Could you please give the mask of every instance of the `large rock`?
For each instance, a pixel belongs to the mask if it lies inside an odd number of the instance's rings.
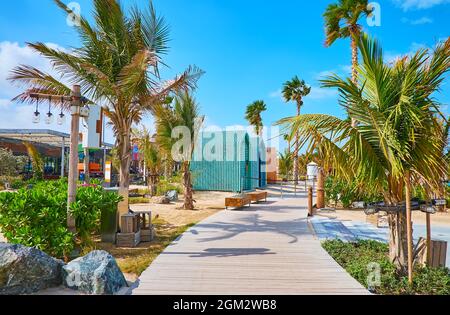
[[[104,251],[93,251],[87,255],[71,262],[63,267],[63,284],[69,288],[88,294],[105,295],[111,295],[116,293],[122,288],[128,285],[113,256]]]
[[[15,245],[2,243],[0,246],[0,295],[8,295],[31,294],[43,289],[58,286],[62,283],[61,270],[63,265],[62,261],[53,258],[38,249],[26,247],[21,245]]]
[[[178,196],[178,192],[175,190],[171,190],[173,191],[168,191],[165,196],[169,201],[170,199],[170,202],[177,202],[179,198]]]
[[[161,197],[158,197],[156,200],[156,204],[161,204],[166,205],[171,203],[171,201],[165,196]]]

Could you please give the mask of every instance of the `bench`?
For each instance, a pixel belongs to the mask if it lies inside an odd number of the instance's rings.
[[[251,201],[257,203],[263,200],[266,202],[267,202],[268,193],[264,191],[257,191],[255,192],[248,193],[246,194],[250,197]]]
[[[229,197],[225,199],[225,206],[228,211],[229,206],[230,207],[238,209],[242,208],[246,205],[248,205],[250,207],[252,201],[251,198],[247,195],[239,195],[237,196]]]

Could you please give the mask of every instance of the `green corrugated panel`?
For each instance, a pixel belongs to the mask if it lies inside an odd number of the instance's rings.
[[[243,185],[245,190],[253,190],[260,186],[260,180],[256,179],[261,176],[261,182],[266,183],[265,176],[259,172],[259,161],[247,161],[251,156],[251,150],[261,149],[265,147],[259,148],[260,144],[243,131],[231,132],[224,131],[222,135],[225,142],[223,148],[223,153],[224,159],[228,157],[227,152],[234,152],[233,157],[233,161],[206,161],[203,156],[203,160],[191,162],[191,169],[193,173],[193,184],[195,190],[214,191],[229,191],[236,192],[240,191]],[[198,136],[202,139],[197,144],[194,155],[198,157],[199,150],[203,151],[207,142],[211,138],[202,133]],[[248,177],[244,182],[242,178],[244,176]],[[248,165],[248,169],[246,173],[246,165]]]

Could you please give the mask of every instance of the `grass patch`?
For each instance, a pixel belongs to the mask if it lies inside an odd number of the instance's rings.
[[[117,248],[113,245],[109,244],[101,244],[100,249],[106,250],[115,257],[120,268],[125,273],[133,274],[140,276],[148,267],[164,250],[168,246],[178,237],[191,227],[195,225],[195,223],[180,227],[174,226],[161,219],[157,219],[153,221],[153,223],[156,230],[156,236],[153,242],[141,244],[141,247],[131,249]]]
[[[414,274],[414,281],[412,287],[408,283],[407,276],[398,273],[394,264],[390,262],[388,255],[389,251],[387,244],[374,241],[361,241],[357,243],[345,243],[339,240],[323,241],[322,246],[348,273],[364,286],[377,294],[394,295],[450,295],[450,276],[449,269],[445,268],[438,268],[416,267]],[[368,282],[369,276],[372,271],[368,266],[372,263],[378,263],[381,269],[381,278],[380,285],[375,287],[369,288]]]
[[[129,204],[141,204],[150,203],[150,199],[149,198],[139,197],[130,197],[129,200]]]

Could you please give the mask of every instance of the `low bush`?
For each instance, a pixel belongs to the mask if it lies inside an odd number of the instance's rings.
[[[408,285],[408,280],[406,276],[398,272],[396,267],[390,260],[388,256],[389,249],[387,244],[374,241],[361,241],[357,243],[347,243],[337,240],[325,241],[322,245],[327,252],[351,275],[359,282],[367,288],[378,294],[399,295],[446,295],[450,294],[450,274],[448,268],[437,268],[419,267],[414,270],[414,281],[412,286]],[[381,276],[380,286],[369,288],[368,280],[370,273],[374,271],[369,266],[375,262],[380,266]]]
[[[367,203],[382,201],[384,196],[376,193],[371,193],[366,189],[362,189],[358,185],[356,181],[350,182],[341,180],[336,178],[332,176],[326,177],[325,186],[325,191],[326,203],[330,205],[336,206],[340,205],[345,208],[349,207],[355,202],[363,201]]]
[[[162,180],[158,183],[157,188],[157,195],[159,196],[163,196],[169,191],[177,191],[179,194],[183,192],[182,191],[181,187],[178,183],[174,183],[166,180]]]
[[[141,204],[150,203],[150,199],[143,197],[130,197],[129,200],[129,204],[133,205],[134,204]]]
[[[77,193],[77,201],[71,205],[71,210],[76,220],[77,234],[73,235],[67,228],[67,180],[47,181],[35,183],[31,189],[23,188],[16,193],[0,192],[0,225],[2,232],[9,242],[37,248],[53,256],[61,258],[69,255],[78,241],[82,247],[89,244],[89,236],[98,230],[101,212],[116,207],[121,198],[116,194],[105,192],[102,187],[96,185],[79,187]]]

